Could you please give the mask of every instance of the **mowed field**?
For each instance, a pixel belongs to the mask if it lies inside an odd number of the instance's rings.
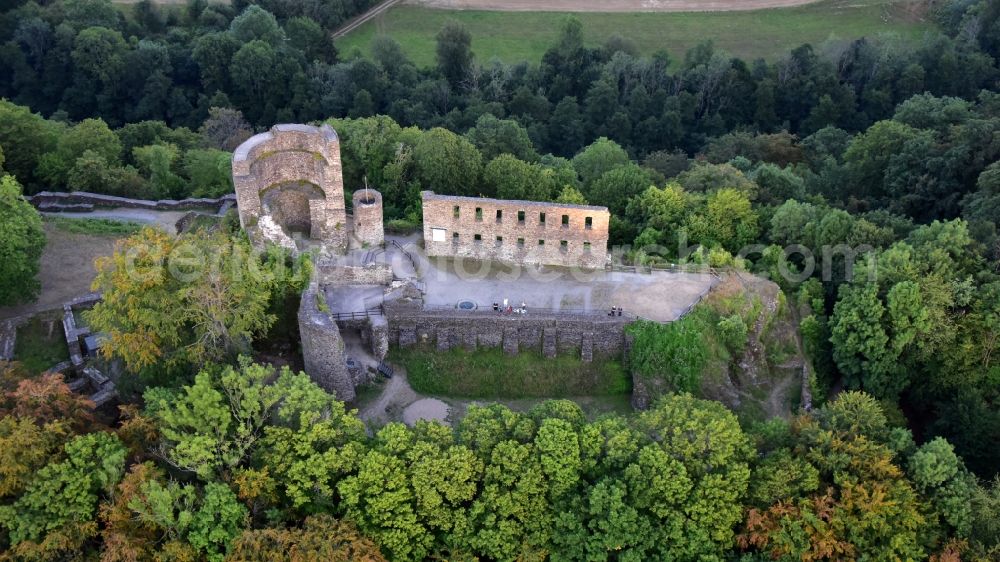
[[[572,13],[583,22],[586,43],[596,47],[615,34],[632,40],[644,55],[666,48],[674,61],[682,59],[685,52],[704,40],[712,40],[717,47],[747,60],[762,58],[773,60],[803,43],[820,44],[828,39],[846,40],[892,32],[907,40],[918,40],[935,26],[923,18],[922,0],[822,0],[802,6],[744,11],[697,12],[540,12],[437,9],[404,3],[392,8],[337,41],[337,47],[344,56],[358,48],[367,57],[370,43],[377,34],[386,34],[396,39],[410,58],[419,66],[434,65],[435,35],[450,18],[462,22],[472,35],[472,46],[478,60],[484,62],[496,57],[507,63],[525,61],[538,62],[557,37],[561,23],[568,13]]]

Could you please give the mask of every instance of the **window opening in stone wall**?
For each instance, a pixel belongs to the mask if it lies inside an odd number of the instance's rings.
[[[524,247],[525,243],[525,239],[523,238],[518,238],[517,241],[517,245],[520,247]]]
[[[482,240],[482,235],[480,234],[474,234],[474,241],[477,242],[481,242]]]
[[[583,245],[583,250],[586,254],[591,252],[591,242],[584,242]]]
[[[538,246],[544,246],[545,244],[545,240],[543,239],[539,239],[538,242]]]
[[[564,240],[563,240],[561,241],[560,242],[560,249],[563,253],[564,252],[568,251],[568,241]]]
[[[496,236],[496,244],[497,246],[501,246],[503,243],[503,237],[501,236]]]
[[[453,242],[457,243],[458,241],[459,243],[459,234],[458,232],[454,232],[452,238]]]
[[[453,207],[453,214],[454,218],[459,218],[460,216],[460,206],[457,205]]]
[[[496,212],[496,222],[498,223],[502,223],[503,211],[498,209]]]
[[[518,224],[523,225],[525,221],[525,211],[521,210],[522,211],[518,211]]]
[[[593,218],[591,217],[585,217],[585,229],[590,230],[592,229],[593,225]]]
[[[477,221],[482,221],[483,219],[483,212],[482,208],[477,207],[475,210],[475,217]]]
[[[563,214],[561,220],[561,224],[563,228],[568,228],[569,226],[569,215],[568,215]]]
[[[541,224],[545,224],[546,220],[546,214],[543,212],[542,211],[539,215],[539,223]]]

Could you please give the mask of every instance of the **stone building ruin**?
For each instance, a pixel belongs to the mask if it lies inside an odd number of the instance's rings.
[[[548,265],[603,269],[607,262],[607,249],[610,214],[606,207],[525,201],[439,195],[425,190],[422,194],[423,223],[425,249],[428,256],[458,257],[500,261],[517,264]]]
[[[511,355],[531,348],[550,358],[559,353],[579,354],[582,360],[628,352],[624,328],[635,316],[607,313],[611,305],[685,298],[685,290],[674,284],[667,295],[660,286],[650,292],[648,278],[619,294],[621,274],[607,268],[609,213],[606,207],[437,195],[431,191],[422,192],[424,255],[429,256],[466,257],[481,261],[586,268],[600,280],[585,288],[561,282],[539,283],[532,279],[496,281],[471,286],[443,264],[435,264],[416,253],[414,237],[385,237],[382,194],[366,187],[354,191],[348,216],[337,133],[330,127],[285,124],[248,139],[232,156],[233,175],[241,223],[256,247],[274,244],[296,251],[314,252],[314,274],[300,301],[298,320],[305,371],[317,384],[346,402],[355,399],[355,387],[374,377],[391,344],[402,347],[421,344],[444,350],[452,348],[499,348]],[[527,302],[515,313],[497,306],[508,297]],[[579,296],[579,290],[595,298]]]
[[[302,242],[309,241],[335,253],[346,252],[348,235],[339,141],[337,134],[328,124],[320,127],[294,124],[272,126],[270,131],[253,136],[238,147],[232,157],[233,177],[241,224],[257,247],[269,242],[297,251]]]
[[[355,192],[352,199],[352,219],[354,231],[354,235],[363,246],[370,247],[378,247],[384,245],[384,234],[383,203],[381,194],[377,191],[366,188]]]

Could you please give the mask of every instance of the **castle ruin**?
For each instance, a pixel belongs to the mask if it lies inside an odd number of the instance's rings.
[[[241,224],[257,247],[270,242],[297,252],[301,241],[309,241],[340,254],[347,250],[347,225],[339,139],[335,131],[327,124],[320,127],[292,124],[274,125],[270,131],[253,136],[237,148],[232,157],[233,177]]]
[[[427,255],[502,261],[515,264],[548,265],[597,269],[604,268],[607,262],[607,249],[610,214],[607,207],[440,195],[425,190],[422,195],[424,242]]]
[[[550,358],[559,353],[574,353],[589,362],[598,354],[615,355],[626,351],[624,327],[635,316],[607,313],[612,306],[630,305],[653,320],[670,321],[680,316],[715,282],[709,277],[676,278],[667,287],[651,278],[652,274],[622,273],[607,269],[609,212],[606,207],[449,196],[423,191],[423,237],[385,236],[382,194],[366,187],[353,191],[351,215],[347,214],[338,135],[329,125],[317,126],[285,124],[251,138],[234,151],[232,167],[241,224],[256,247],[275,244],[295,252],[314,252],[315,274],[301,297],[298,319],[305,371],[317,384],[346,402],[355,399],[355,387],[371,378],[391,345],[430,345],[438,349],[496,347],[511,355],[531,348]],[[547,273],[548,278],[471,276],[459,267],[465,259],[489,269],[492,262],[532,266]],[[509,298],[520,305],[516,313],[498,306]],[[574,275],[579,271],[588,271],[585,281]]]

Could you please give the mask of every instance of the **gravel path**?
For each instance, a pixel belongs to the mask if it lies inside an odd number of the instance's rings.
[[[742,11],[799,6],[815,2],[819,0],[405,0],[407,4],[431,8],[469,10],[524,11],[585,12],[700,12],[723,11]]]

